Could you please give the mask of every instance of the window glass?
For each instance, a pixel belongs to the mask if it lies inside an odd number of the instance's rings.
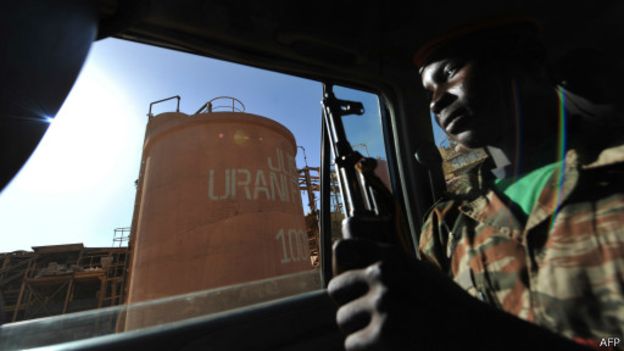
[[[76,84],[31,159],[0,196],[0,220],[3,224],[3,239],[0,243],[0,285],[5,323],[0,334],[21,328],[10,323],[92,309],[89,319],[108,313],[106,329],[57,334],[54,341],[62,334],[71,338],[133,329],[234,308],[321,288],[318,265],[318,207],[320,143],[320,105],[322,86],[318,82],[160,48],[114,39],[95,42]],[[105,310],[109,307],[130,303],[145,306],[138,308]],[[364,152],[380,156],[377,145],[362,145]],[[12,345],[2,336],[2,349],[26,347]],[[29,346],[41,345],[43,336],[29,340]],[[362,133],[356,143],[368,142]]]
[[[376,94],[338,86],[334,88],[335,97],[339,99],[361,102],[364,107],[364,114],[360,116],[356,115],[349,115],[342,118],[347,138],[354,150],[359,152],[364,156],[374,158],[377,162],[376,174],[385,184],[388,189],[392,188],[390,182],[387,159],[382,126],[379,97]],[[335,171],[335,165],[332,164],[330,177],[332,181],[331,186],[331,216],[332,238],[333,242],[341,237],[341,223],[345,216],[343,200],[340,194],[339,183]]]
[[[431,121],[433,127],[434,139],[443,161],[442,165],[447,189],[452,192],[458,188],[461,184],[460,180],[462,175],[478,166],[487,156],[483,148],[469,149],[461,147],[455,142],[449,138],[438,124],[432,114]]]

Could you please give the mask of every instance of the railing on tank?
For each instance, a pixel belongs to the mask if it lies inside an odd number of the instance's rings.
[[[113,243],[112,247],[123,247],[127,246],[130,238],[131,232],[131,228],[129,227],[121,227],[119,228],[115,228],[114,231]]]
[[[194,115],[205,112],[211,113],[216,111],[239,112],[245,112],[245,107],[243,103],[238,99],[233,97],[227,96],[220,96],[212,99],[207,102],[200,107],[194,114]]]
[[[177,99],[176,112],[179,112],[179,109],[181,97],[178,95],[174,96],[172,96],[167,98],[151,102],[149,106],[149,110],[147,116],[149,117],[153,117],[152,111],[152,107],[157,104],[168,101],[173,99]]]

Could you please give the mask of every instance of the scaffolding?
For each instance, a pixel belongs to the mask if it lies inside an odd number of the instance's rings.
[[[127,273],[128,251],[127,247],[99,248],[86,248],[80,243],[74,244],[32,247],[33,251],[18,251],[0,254],[0,289],[4,302],[2,310],[5,314],[3,317],[6,322],[12,322],[122,304],[124,288]]]
[[[298,180],[299,190],[306,193],[308,200],[308,210],[305,216],[306,227],[308,232],[309,245],[312,262],[315,266],[319,264],[319,211],[317,203],[318,195],[320,191],[320,167],[310,167],[306,166],[298,170]],[[338,180],[334,171],[330,169],[330,216],[332,236],[332,241],[341,237],[341,222],[344,218],[342,200]]]
[[[307,195],[308,201],[308,210],[305,216],[305,221],[312,264],[315,266],[319,266],[319,227],[318,223],[319,217],[319,213],[317,203],[317,195],[320,191],[320,167],[310,167],[306,165],[306,166],[298,170],[298,184],[299,190]]]
[[[465,184],[466,180],[461,177],[462,174],[465,174],[475,167],[482,163],[488,156],[483,148],[468,150],[456,147],[456,144],[451,143],[448,147],[444,148],[442,147],[438,148],[443,161],[442,166],[446,183],[447,190],[452,193],[460,190]]]

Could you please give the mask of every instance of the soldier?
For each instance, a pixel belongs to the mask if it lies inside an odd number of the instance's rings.
[[[466,148],[486,147],[491,157],[466,178],[464,189],[439,201],[426,217],[419,245],[420,260],[406,259],[391,248],[362,240],[342,240],[334,246],[335,263],[341,273],[329,283],[329,293],[339,305],[337,322],[346,335],[346,350],[446,350],[465,349],[492,350],[573,350],[599,347],[603,338],[624,338],[624,146],[618,137],[623,135],[621,125],[612,124],[617,109],[600,94],[587,98],[552,82],[552,76],[546,68],[544,50],[538,39],[538,27],[528,20],[509,20],[463,27],[425,45],[415,56],[424,88],[429,92],[431,113],[450,138]],[[355,219],[344,224],[349,231],[367,230]]]

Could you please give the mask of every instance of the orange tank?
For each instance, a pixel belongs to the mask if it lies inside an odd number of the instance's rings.
[[[292,133],[279,123],[261,116],[239,112],[220,112],[200,113],[190,116],[176,111],[152,117],[148,122],[142,160],[141,174],[135,207],[134,230],[131,242],[132,258],[127,299],[129,303],[260,279],[312,269],[295,164],[296,144]]]

